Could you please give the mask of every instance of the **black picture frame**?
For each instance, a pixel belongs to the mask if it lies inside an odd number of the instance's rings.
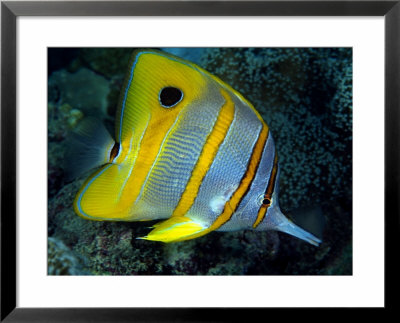
[[[400,1],[271,1],[260,1],[62,1],[2,1],[1,6],[1,322],[83,322],[172,321],[176,322],[197,321],[238,321],[244,314],[250,321],[259,317],[267,320],[265,309],[225,309],[221,308],[207,309],[169,308],[17,308],[16,303],[17,296],[16,283],[16,184],[16,132],[16,19],[20,16],[383,16],[385,20],[385,187],[385,315],[391,310],[396,310],[397,303],[395,293],[399,283],[396,261],[399,243],[399,156],[400,60]],[[277,315],[282,315],[284,311],[278,311]],[[383,314],[379,309],[377,315]],[[311,319],[324,319],[315,317]]]

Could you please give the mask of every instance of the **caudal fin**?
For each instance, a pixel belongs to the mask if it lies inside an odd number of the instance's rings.
[[[109,161],[111,149],[114,147],[115,142],[101,121],[93,117],[88,117],[83,119],[69,135],[67,140],[67,144],[65,156],[65,162],[64,166],[66,178],[68,182],[90,170],[105,164]]]

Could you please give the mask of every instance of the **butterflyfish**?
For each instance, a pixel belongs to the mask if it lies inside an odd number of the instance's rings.
[[[107,131],[104,126],[90,118],[77,127],[76,134],[80,141],[81,152],[72,156],[84,171],[98,166],[80,188],[74,201],[74,210],[82,218],[101,221],[133,221],[160,220],[143,239],[168,243],[197,238],[213,231],[255,230],[260,231],[277,230],[304,240],[316,246],[322,241],[298,226],[284,216],[280,209],[278,200],[279,178],[279,166],[274,141],[267,125],[251,103],[238,92],[215,76],[193,63],[158,50],[136,50],[132,55],[121,93],[115,121],[115,140]]]

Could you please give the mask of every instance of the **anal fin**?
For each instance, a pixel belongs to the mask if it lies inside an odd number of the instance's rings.
[[[155,224],[153,230],[146,236],[138,239],[141,239],[164,242],[166,243],[175,242],[192,239],[203,235],[209,232],[208,228],[200,223],[195,221],[188,217],[183,216],[179,217],[172,217],[162,222]]]

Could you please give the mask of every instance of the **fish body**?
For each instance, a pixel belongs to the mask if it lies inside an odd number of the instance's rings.
[[[115,140],[104,130],[90,121],[79,133],[87,139],[94,130],[100,145],[89,144],[89,139],[84,140],[87,149],[85,167],[90,164],[102,165],[85,182],[77,194],[74,203],[74,210],[81,217],[92,220],[129,221],[161,220],[144,239],[167,242],[187,240],[202,236],[212,231],[231,231],[244,229],[259,230],[276,230],[288,233],[317,246],[320,240],[291,222],[280,211],[278,199],[279,181],[279,167],[274,141],[267,125],[249,101],[238,92],[216,77],[193,63],[160,51],[152,50],[142,50],[133,52],[116,115]]]

